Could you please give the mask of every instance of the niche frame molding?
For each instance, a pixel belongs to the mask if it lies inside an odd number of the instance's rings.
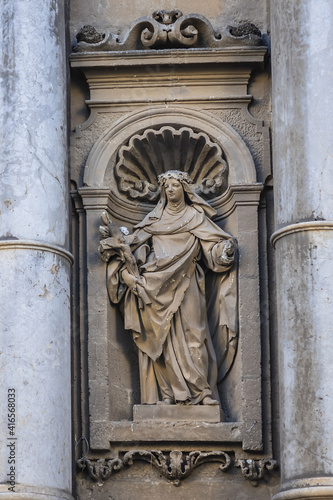
[[[71,66],[84,72],[90,91],[90,97],[86,102],[91,111],[91,117],[79,129],[93,128],[99,112],[122,111],[123,116],[104,130],[91,149],[85,164],[82,184],[76,189],[86,215],[87,263],[89,426],[91,452],[106,452],[116,457],[117,452],[133,448],[154,449],[162,443],[167,447],[192,443],[197,448],[211,449],[217,446],[236,450],[244,456],[244,452],[263,458],[262,385],[258,227],[258,209],[263,183],[257,182],[258,176],[252,155],[244,141],[231,125],[209,112],[210,105],[242,108],[252,102],[247,90],[252,71],[259,67],[263,67],[267,49],[261,46],[219,49],[187,49],[143,50],[120,52],[84,52],[71,55]],[[112,403],[109,396],[109,387],[116,382],[109,371],[113,363],[112,355],[116,339],[114,332],[117,327],[105,286],[106,264],[101,261],[98,254],[98,231],[101,213],[106,210],[116,222],[133,225],[152,209],[152,205],[125,201],[118,194],[108,175],[111,166],[115,165],[117,150],[134,135],[150,128],[159,128],[165,126],[188,127],[206,134],[223,149],[229,168],[229,187],[223,195],[212,200],[212,205],[218,212],[217,222],[237,237],[239,244],[239,309],[240,325],[238,354],[241,368],[241,407],[237,421],[217,423],[185,422],[134,422],[126,418],[115,420],[110,418]],[[229,229],[231,217],[234,229]]]

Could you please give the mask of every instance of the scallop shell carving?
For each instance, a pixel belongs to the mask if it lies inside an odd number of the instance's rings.
[[[186,172],[191,176],[197,192],[207,198],[213,198],[222,194],[228,188],[228,167],[226,162],[223,158],[223,153],[221,147],[212,141],[204,132],[194,132],[191,128],[184,127],[177,130],[170,126],[164,126],[158,130],[148,129],[142,134],[132,136],[127,145],[122,146],[119,151],[118,160],[115,169],[115,175],[119,191],[123,193],[132,200],[154,202],[159,198],[159,190],[157,176],[169,170],[178,170]]]

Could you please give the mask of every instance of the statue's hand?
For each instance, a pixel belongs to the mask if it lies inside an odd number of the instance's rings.
[[[127,269],[124,269],[122,272],[122,278],[125,283],[128,287],[133,293],[137,294],[137,290],[136,286],[139,281],[140,280],[133,275],[134,274],[129,273]]]
[[[223,264],[228,265],[232,264],[234,262],[235,258],[235,245],[234,241],[230,239],[223,242],[223,244],[221,256],[221,260]]]

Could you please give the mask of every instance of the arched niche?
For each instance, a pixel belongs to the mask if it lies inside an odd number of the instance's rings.
[[[96,142],[89,155],[86,164],[84,174],[84,186],[91,187],[107,187],[105,179],[110,160],[118,150],[122,144],[126,143],[132,136],[149,128],[169,125],[177,127],[182,126],[202,131],[215,141],[220,144],[225,154],[229,169],[229,182],[236,185],[251,184],[256,183],[256,172],[252,156],[244,142],[236,131],[228,124],[210,115],[192,109],[167,106],[169,107],[159,107],[135,113],[119,121],[104,132]]]
[[[170,107],[159,106],[134,113],[119,121],[105,131],[95,143],[87,160],[84,175],[84,186],[78,190],[86,213],[87,231],[88,347],[90,433],[91,447],[97,449],[109,449],[113,442],[142,441],[141,427],[131,421],[133,405],[137,403],[138,390],[135,372],[135,354],[132,350],[130,333],[124,331],[119,316],[110,302],[107,294],[105,265],[99,257],[98,251],[100,216],[105,209],[119,225],[128,222],[132,225],[139,220],[151,209],[151,204],[140,203],[121,198],[111,181],[110,170],[116,165],[118,150],[130,141],[131,137],[150,129],[159,129],[166,126],[177,128],[186,127],[203,133],[220,146],[229,169],[229,187],[223,194],[210,202],[218,212],[217,223],[239,240],[239,347],[233,367],[226,381],[226,389],[230,397],[226,404],[230,406],[229,421],[208,426],[201,424],[198,434],[203,441],[235,443],[242,446],[244,450],[262,450],[261,367],[259,284],[258,249],[258,206],[262,185],[256,182],[256,171],[251,153],[242,139],[229,125],[205,112],[176,106]],[[192,439],[190,426],[187,433],[186,426],[176,424],[172,431],[160,421],[145,434],[146,441],[153,443],[158,440],[177,442]]]

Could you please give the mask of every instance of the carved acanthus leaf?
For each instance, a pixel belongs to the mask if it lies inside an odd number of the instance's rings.
[[[168,453],[164,453],[159,450],[132,450],[125,453],[122,458],[104,459],[89,459],[84,457],[77,461],[78,468],[83,471],[87,472],[90,478],[101,483],[110,477],[114,471],[118,471],[124,468],[124,466],[132,466],[135,461],[145,461],[157,469],[159,473],[172,482],[175,486],[179,486],[182,480],[188,477],[194,469],[203,464],[213,462],[221,463],[219,469],[225,473],[233,466],[241,468],[242,475],[245,479],[250,480],[253,486],[257,486],[260,480],[263,479],[266,473],[278,468],[277,462],[272,459],[239,459],[232,461],[231,457],[226,452],[220,451],[205,452],[201,451],[183,452],[178,450],[174,450]]]
[[[93,26],[89,25],[84,25],[78,33],[77,32],[76,38],[78,43],[83,42],[87,43],[88,44],[95,44],[100,42],[103,40],[104,36],[102,33],[98,33],[97,31]]]
[[[260,31],[254,24],[250,23],[245,23],[235,27],[230,27],[232,26],[228,26],[229,32],[232,36],[242,38],[240,37],[252,36],[261,37],[261,33]]]
[[[256,486],[259,480],[263,479],[264,475],[266,471],[271,471],[277,468],[277,461],[270,459],[262,459],[258,460],[250,459],[239,459],[235,461],[235,467],[240,467],[242,473],[245,478],[251,481],[254,486]]]
[[[148,129],[142,134],[136,134],[129,140],[128,144],[120,148],[115,173],[119,191],[125,194],[129,199],[155,202],[159,196],[157,176],[171,169],[180,170],[186,172],[191,176],[197,192],[207,198],[213,198],[222,194],[228,188],[228,167],[226,162],[223,158],[223,153],[219,145],[211,141],[207,135],[201,132],[194,132],[191,128],[184,127],[178,130],[170,126],[165,126],[158,130]]]
[[[235,27],[228,26],[220,33],[215,32],[211,24],[205,17],[198,14],[183,15],[181,11],[176,9],[171,11],[161,10],[153,12],[152,17],[142,17],[134,22],[124,36],[119,37],[110,33],[99,33],[91,26],[87,25],[82,28],[76,37],[78,43],[73,47],[74,52],[97,51],[110,51],[179,48],[189,47],[198,48],[221,48],[240,45],[254,46],[262,44],[260,30],[252,24],[248,23]]]
[[[222,462],[220,469],[224,471],[230,467],[231,461],[229,455],[222,451],[208,452],[204,452],[196,451],[188,453],[183,453],[178,450],[171,451],[167,458],[161,451],[150,451],[134,450],[125,454],[123,463],[131,465],[134,460],[143,460],[148,462],[158,469],[160,473],[168,479],[174,481],[177,486],[181,480],[187,478],[196,467],[208,462]]]
[[[86,469],[91,479],[98,481],[104,481],[112,475],[113,471],[122,469],[124,465],[131,466],[136,461],[145,461],[156,468],[160,473],[169,480],[173,481],[175,486],[179,486],[180,481],[188,477],[196,467],[209,462],[220,462],[222,466],[218,467],[223,471],[228,470],[231,464],[231,459],[229,455],[222,451],[205,452],[197,451],[186,453],[176,450],[172,451],[167,455],[158,450],[146,451],[148,450],[133,450],[124,454],[123,459],[108,459],[90,460],[86,458],[82,458],[77,463],[81,471]]]
[[[110,477],[114,471],[118,471],[123,468],[124,465],[122,460],[117,458],[113,459],[109,459],[89,460],[86,456],[77,461],[78,468],[83,471],[83,469],[87,471],[90,478],[96,481],[104,481]]]

